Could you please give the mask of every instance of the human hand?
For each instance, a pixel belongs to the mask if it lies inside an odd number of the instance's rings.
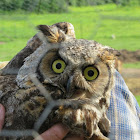
[[[69,131],[69,129],[64,126],[65,125],[58,123],[60,124],[57,124],[53,126],[48,130],[41,134],[41,135],[35,139],[36,140],[40,140],[40,138],[39,137],[42,136],[40,137],[44,140],[61,140],[66,136]],[[66,140],[83,140],[83,138],[82,137],[72,136],[65,139]]]
[[[0,131],[2,128],[4,123],[5,113],[5,107],[4,109],[3,105],[0,104]]]

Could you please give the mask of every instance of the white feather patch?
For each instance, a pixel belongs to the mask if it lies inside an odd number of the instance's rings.
[[[43,43],[36,51],[26,58],[25,57],[25,61],[23,65],[20,69],[17,76],[16,81],[19,87],[22,88],[28,88],[32,86],[28,83],[31,83],[29,82],[30,80],[30,76],[31,74],[35,74],[38,78],[40,76],[38,75],[37,75],[36,71],[41,59],[42,59],[42,58],[50,49],[54,49],[59,47],[59,44],[52,44],[43,42]]]

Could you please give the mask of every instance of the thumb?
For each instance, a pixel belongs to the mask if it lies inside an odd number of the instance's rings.
[[[57,124],[53,126],[48,130],[41,134],[41,135],[34,140],[40,140],[40,138],[39,137],[42,136],[40,137],[44,140],[61,140],[66,136],[69,131],[68,128],[65,128],[67,127],[62,124]]]

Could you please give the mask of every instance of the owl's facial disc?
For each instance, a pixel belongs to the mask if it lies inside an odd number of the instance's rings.
[[[80,97],[90,98],[91,96],[98,97],[105,94],[108,91],[111,79],[111,66],[107,59],[109,54],[105,54],[105,60],[101,59],[100,52],[101,54],[100,46],[96,48],[94,43],[94,42],[87,41],[83,40],[75,40],[72,42],[65,42],[62,44],[60,44],[60,47],[56,49],[50,49],[43,57],[40,62],[38,69],[42,79],[42,82],[47,81],[49,85],[52,85],[52,90],[56,89],[53,89],[53,85],[57,85],[58,88],[62,88],[66,98],[82,98]],[[48,79],[50,79],[50,84]]]

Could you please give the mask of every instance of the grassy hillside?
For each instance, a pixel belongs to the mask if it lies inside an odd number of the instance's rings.
[[[79,8],[71,7],[69,13],[57,14],[33,14],[35,13],[30,14],[26,13],[22,14],[19,14],[18,11],[15,13],[6,13],[0,16],[0,61],[5,61],[9,60],[19,51],[25,46],[27,42],[33,35],[37,33],[37,30],[35,29],[36,25],[45,24],[50,25],[59,22],[64,22],[62,21],[70,22],[74,25],[77,38],[83,38],[97,41],[105,45],[108,45],[114,48],[119,49],[125,49],[134,51],[140,49],[140,12],[139,7],[118,7],[115,5],[100,5],[102,6],[90,7],[85,7]],[[135,64],[125,64],[124,67],[133,67],[140,68],[140,62]],[[140,96],[136,96],[136,98],[140,104]]]
[[[8,13],[0,16],[0,61],[10,60],[15,54],[25,46],[27,41],[35,34],[36,34],[37,30],[35,29],[36,25],[43,24],[51,25],[57,22],[61,22],[63,21],[70,22],[74,25],[76,33],[77,38],[83,38],[97,41],[105,45],[108,45],[114,48],[119,49],[126,49],[134,51],[135,50],[140,49],[140,39],[139,41],[140,34],[139,29],[140,31],[140,12],[139,7],[118,7],[115,5],[100,5],[102,6],[91,7],[87,7],[77,8],[71,7],[69,13],[57,14],[42,14],[38,15],[33,13],[31,14],[26,13],[22,14],[17,13]]]
[[[138,96],[135,96],[137,101],[140,107],[140,95],[136,95]]]

